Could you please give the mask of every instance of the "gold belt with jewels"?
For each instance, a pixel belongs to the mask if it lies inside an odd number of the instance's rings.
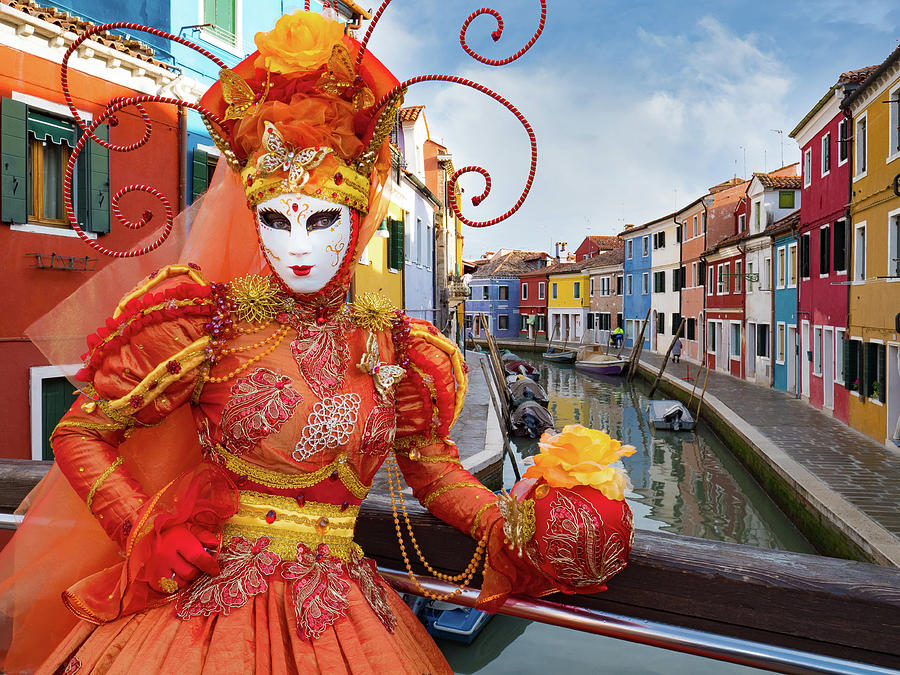
[[[223,530],[223,540],[226,544],[233,537],[242,537],[254,543],[260,537],[267,537],[272,541],[268,548],[285,560],[294,560],[297,556],[297,545],[301,543],[314,550],[320,543],[328,544],[331,555],[349,561],[353,549],[362,558],[362,550],[353,540],[355,522],[359,512],[359,506],[348,506],[344,508],[338,505],[308,501],[301,507],[294,498],[247,491],[239,491],[239,510],[225,524]]]

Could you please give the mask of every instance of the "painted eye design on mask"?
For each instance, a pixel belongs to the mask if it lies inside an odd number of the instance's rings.
[[[275,209],[267,208],[258,212],[259,221],[263,225],[269,228],[277,230],[290,231],[291,227],[290,222],[285,215]]]
[[[310,232],[329,228],[339,223],[341,214],[339,208],[334,208],[315,212],[307,219],[306,224],[307,231]]]

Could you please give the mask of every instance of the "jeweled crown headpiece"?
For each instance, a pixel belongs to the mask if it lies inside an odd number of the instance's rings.
[[[133,229],[146,225],[154,215],[146,210],[138,222],[126,221],[117,204],[125,194],[136,191],[151,194],[162,202],[166,218],[162,232],[152,244],[129,251],[113,251],[85,235],[76,218],[72,200],[72,178],[76,159],[89,140],[118,153],[141,148],[151,137],[150,119],[142,105],[149,102],[166,103],[198,111],[232,170],[240,174],[249,207],[285,192],[300,192],[349,207],[365,215],[378,182],[384,183],[391,160],[387,140],[408,85],[429,81],[445,81],[470,87],[498,101],[521,122],[530,140],[531,160],[526,184],[517,202],[502,215],[485,221],[471,221],[460,212],[457,181],[464,173],[477,172],[486,180],[483,192],[471,199],[477,207],[491,192],[491,175],[480,166],[466,166],[456,171],[448,182],[449,207],[462,223],[475,227],[489,226],[508,218],[521,207],[533,183],[537,160],[537,142],[529,122],[508,100],[480,84],[454,76],[424,74],[401,83],[365,49],[373,31],[390,0],[384,0],[374,14],[361,43],[346,34],[344,25],[309,11],[309,0],[304,10],[280,18],[273,30],[256,36],[257,51],[232,69],[205,49],[184,38],[136,24],[120,22],[96,26],[82,33],[68,48],[62,62],[61,80],[64,96],[75,121],[84,132],[70,155],[63,186],[67,216],[81,239],[101,253],[118,258],[142,255],[160,246],[172,230],[173,210],[165,195],[149,185],[127,185],[111,197],[112,212],[120,222]],[[117,29],[146,32],[188,46],[210,59],[221,69],[219,79],[197,104],[163,96],[138,96],[114,99],[89,125],[80,117],[68,89],[68,59],[91,35]],[[516,60],[529,50],[544,30],[547,0],[540,0],[540,22],[534,35],[518,52],[502,60],[487,59],[468,47],[466,35],[471,22],[481,15],[493,16],[497,26],[490,36],[497,42],[503,34],[503,19],[495,9],[482,8],[470,14],[460,30],[460,46],[472,57],[485,65],[500,66]],[[129,145],[115,145],[94,135],[99,125],[110,122],[117,111],[129,106],[135,106],[145,123],[144,137]],[[364,245],[374,230],[370,222],[358,240]]]

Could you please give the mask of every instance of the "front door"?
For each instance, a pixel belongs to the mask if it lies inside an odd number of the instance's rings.
[[[886,387],[887,423],[886,436],[889,441],[893,441],[896,445],[900,445],[900,345],[893,344],[887,346],[886,377]]]
[[[786,391],[792,393],[796,393],[796,388],[797,380],[796,376],[797,352],[797,331],[796,326],[788,326],[786,349],[786,359],[785,363],[787,380]]]
[[[747,376],[748,379],[755,378],[756,368],[756,324],[752,323],[747,323],[747,333],[746,331],[747,341],[746,366]]]

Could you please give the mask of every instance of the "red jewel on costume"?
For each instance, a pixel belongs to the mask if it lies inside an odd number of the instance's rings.
[[[296,501],[299,507],[303,507],[305,504],[306,499],[304,494],[300,494],[296,496]]]
[[[345,500],[342,504],[340,508],[340,509],[342,512],[346,510],[349,506],[349,502]]]
[[[143,396],[139,395],[140,394],[135,394],[130,397],[129,401],[130,407],[137,408],[141,406],[143,402]]]
[[[338,172],[336,174],[335,172],[333,179],[336,185],[341,185],[344,179],[342,173]]]
[[[265,517],[265,521],[269,524],[273,524],[276,519],[276,514],[274,510],[269,510]]]
[[[188,267],[197,271],[198,271],[202,268],[199,265],[193,262],[188,262]]]
[[[292,209],[295,213],[299,210],[299,205],[295,202],[294,201],[291,205]]]
[[[181,370],[181,366],[179,362],[175,360],[171,360],[166,363],[166,370],[171,374],[178,374]]]
[[[338,480],[339,476],[338,471],[334,470],[330,476],[330,480],[334,481]]]

